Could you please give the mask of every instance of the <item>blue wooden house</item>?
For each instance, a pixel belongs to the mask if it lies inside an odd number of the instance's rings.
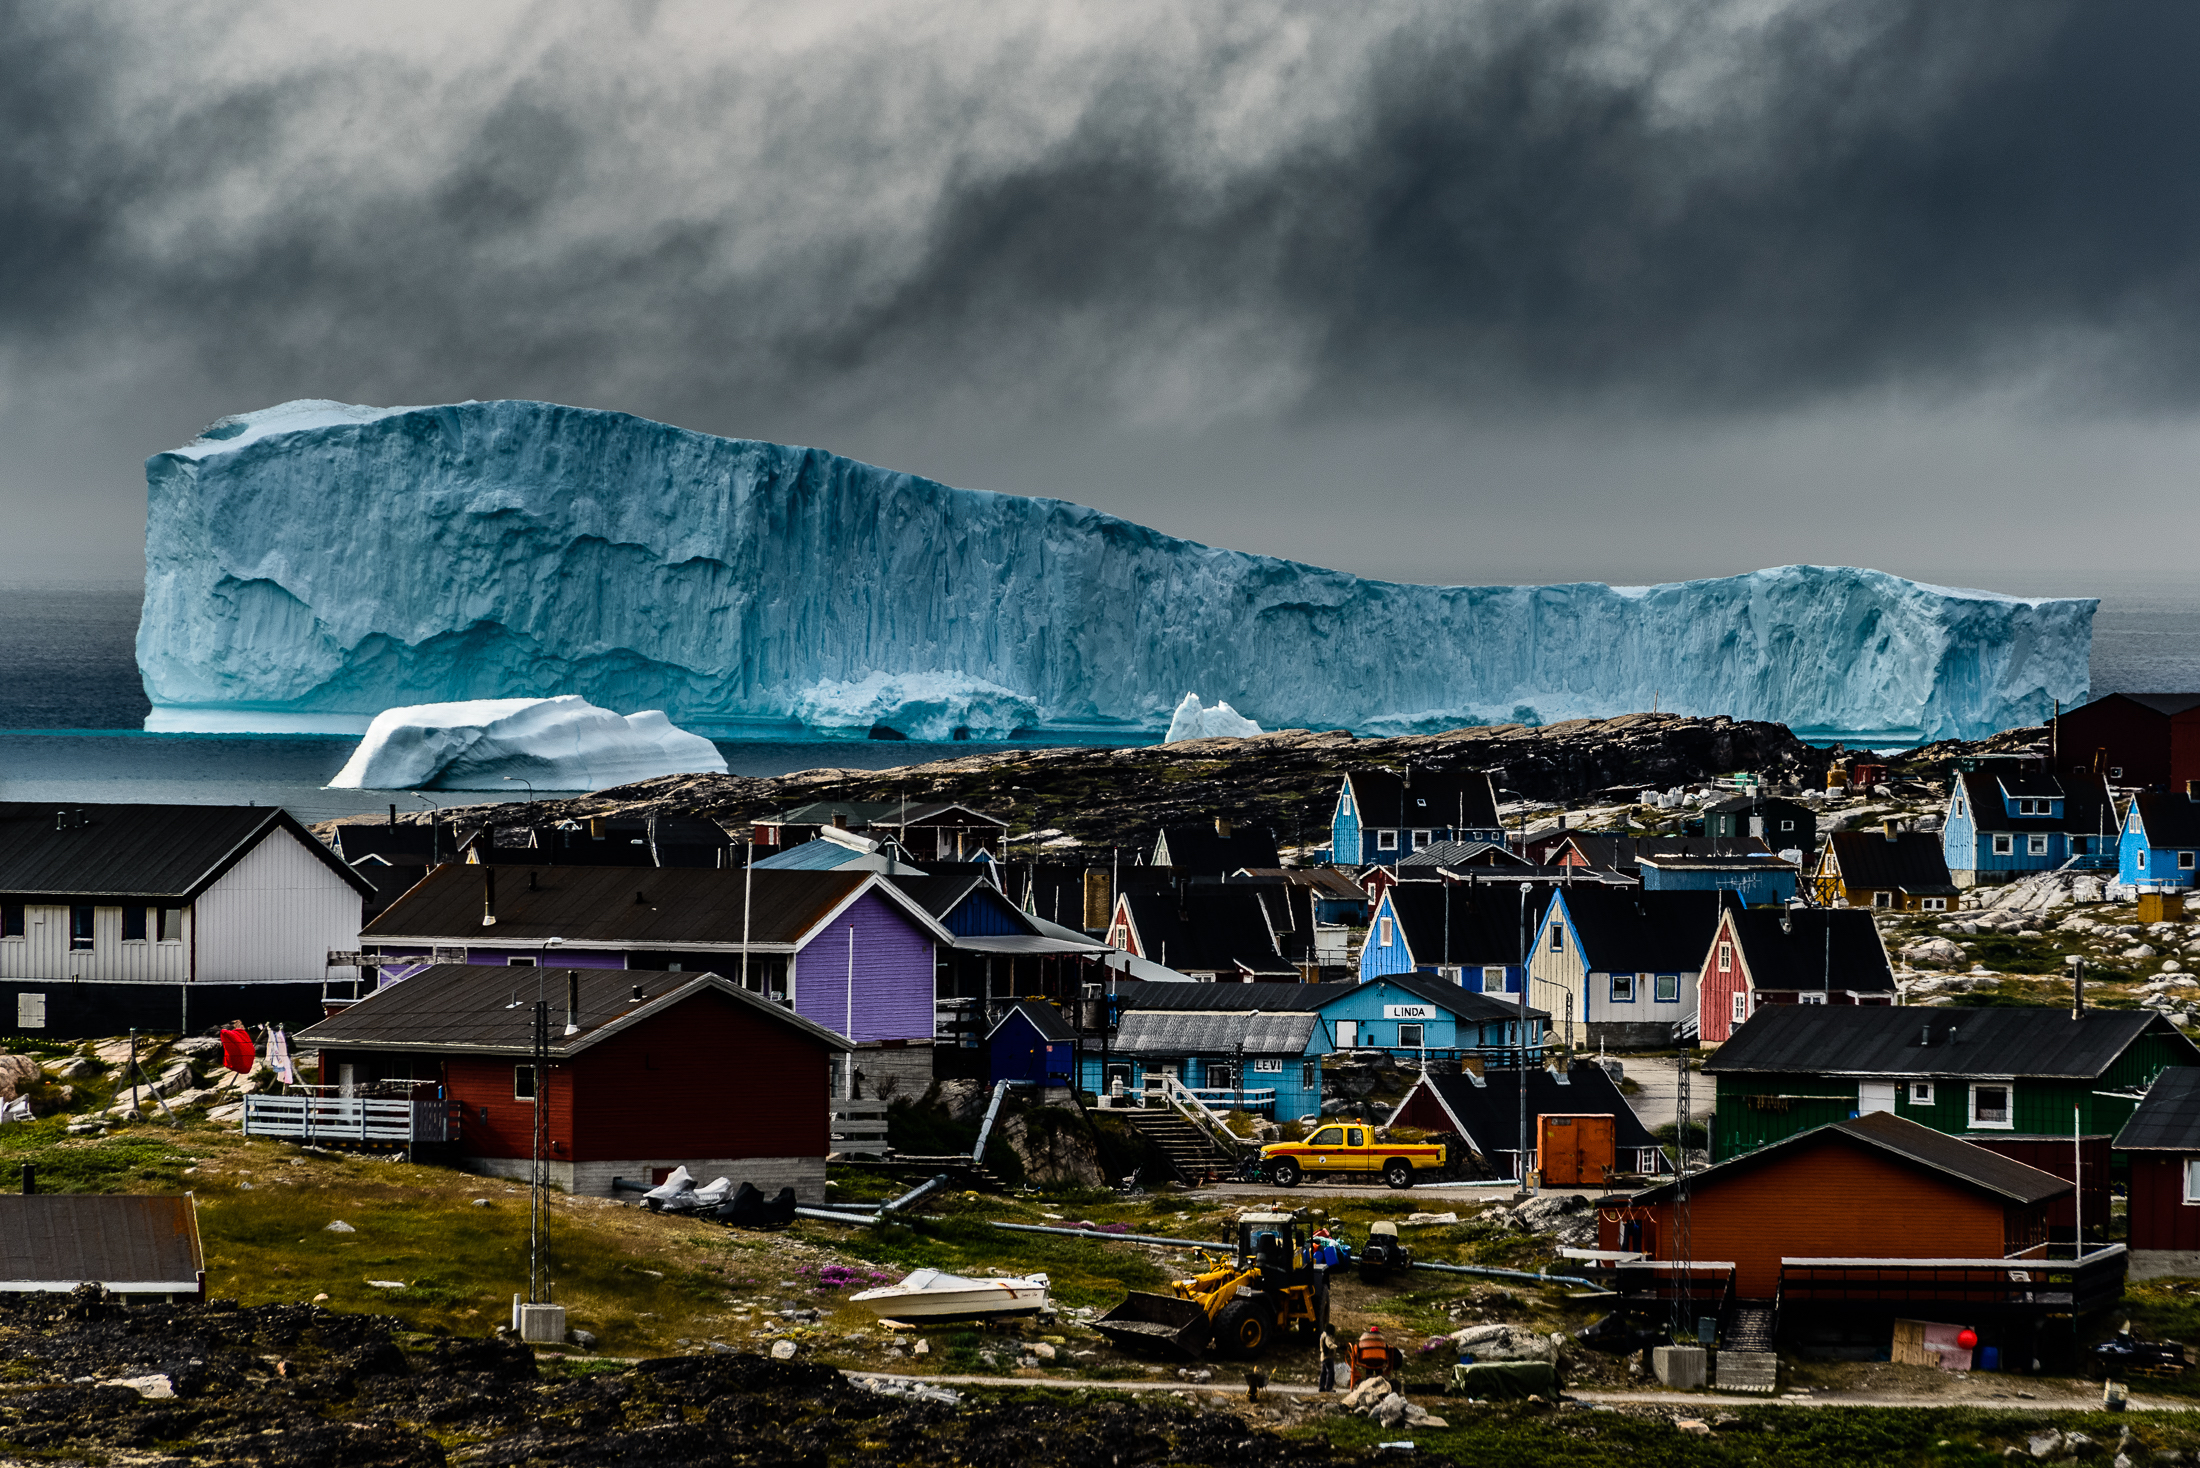
[[[1801,875],[1798,867],[1770,852],[1741,851],[1728,854],[1679,856],[1643,854],[1637,858],[1641,884],[1645,891],[1731,891],[1747,906],[1782,905],[1797,895]]]
[[[2196,858],[2200,858],[2200,794],[2141,793],[2134,798],[2121,828],[2117,880],[2127,886],[2158,889],[2193,887]]]
[[[1511,1064],[1523,1043],[1518,987],[1509,995],[1464,988],[1455,982],[1417,973],[1397,973],[1350,985],[1306,986],[1335,992],[1316,1001],[1320,1027],[1313,1040],[1317,1053],[1379,1049],[1408,1064],[1425,1060],[1449,1062],[1474,1055],[1494,1064]],[[1528,1008],[1525,1041],[1531,1063],[1540,1063],[1548,1028],[1548,1014]]]
[[[1666,891],[1578,885],[1558,890],[1538,931],[1530,967],[1530,1000],[1551,1013],[1561,1043],[1656,1049],[1673,1043],[1675,1024],[1692,1028],[1697,1016],[1697,981],[1724,907],[1738,902],[1732,894],[1707,891]]]
[[[1069,1087],[1076,1072],[1077,1036],[1053,1005],[1040,1001],[1021,1000],[1009,1005],[986,1038],[989,1082],[996,1083],[1004,1080],[1026,1082],[1046,1087]]]
[[[1523,981],[1527,944],[1550,900],[1551,884],[1536,884],[1525,897],[1514,883],[1478,884],[1443,882],[1396,882],[1385,887],[1374,906],[1360,957],[1359,977],[1362,983],[1391,974],[1426,974],[1474,992],[1517,993]]]
[[[1437,842],[1475,841],[1503,844],[1505,836],[1497,813],[1495,791],[1487,774],[1481,772],[1414,770],[1409,764],[1401,774],[1385,770],[1357,771],[1344,776],[1333,816],[1330,861],[1341,866],[1387,865]]]
[[[2010,763],[1959,772],[1953,782],[1942,835],[1943,855],[1952,880],[1957,887],[2003,883],[2030,873],[2055,870],[2069,863],[2082,869],[2107,870],[2116,864],[2119,826],[2111,793],[2102,775],[2076,772],[2052,773],[2031,764]]]

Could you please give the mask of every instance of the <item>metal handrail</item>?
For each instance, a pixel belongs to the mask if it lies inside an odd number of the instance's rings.
[[[1230,1130],[1223,1118],[1209,1108],[1203,1100],[1175,1076],[1164,1074],[1159,1077],[1163,1099],[1181,1116],[1206,1130],[1234,1157],[1248,1144]]]

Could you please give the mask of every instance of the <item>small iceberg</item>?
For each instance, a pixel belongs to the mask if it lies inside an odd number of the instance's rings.
[[[1226,702],[1219,701],[1213,706],[1204,706],[1196,694],[1187,692],[1175,710],[1163,743],[1218,737],[1248,737],[1262,734],[1265,730],[1256,722],[1240,715]]]
[[[625,716],[593,705],[576,695],[545,698],[485,700],[417,705],[386,710],[374,718],[357,748],[328,789],[507,790],[511,782],[523,780],[538,790],[593,790],[671,774],[727,772],[723,758],[709,739],[674,727],[662,711],[648,710]]]

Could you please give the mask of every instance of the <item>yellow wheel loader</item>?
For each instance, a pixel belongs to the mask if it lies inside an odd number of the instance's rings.
[[[1259,1357],[1284,1332],[1299,1332],[1309,1339],[1327,1324],[1328,1271],[1313,1261],[1296,1218],[1288,1214],[1248,1214],[1239,1219],[1234,1259],[1207,1258],[1216,1266],[1193,1277],[1172,1282],[1170,1295],[1134,1292],[1093,1326],[1124,1347],[1158,1345],[1191,1357],[1210,1347],[1216,1354],[1242,1358]]]

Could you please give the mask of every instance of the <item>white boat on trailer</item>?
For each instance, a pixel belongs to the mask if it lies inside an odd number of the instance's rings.
[[[1007,1278],[975,1279],[948,1274],[933,1268],[916,1269],[895,1285],[858,1292],[849,1298],[884,1318],[909,1320],[1033,1313],[1047,1308],[1050,1279],[1044,1274]]]

